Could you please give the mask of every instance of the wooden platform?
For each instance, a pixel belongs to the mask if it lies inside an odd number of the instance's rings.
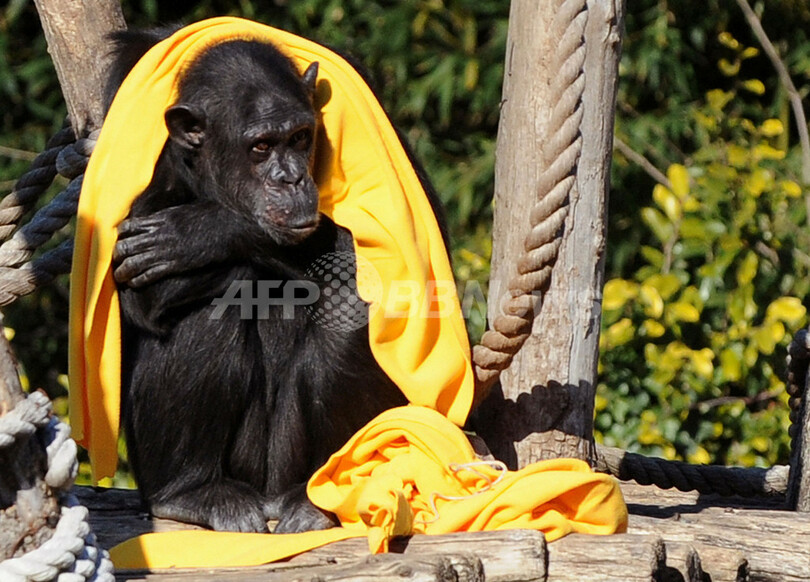
[[[532,582],[536,581],[605,582],[632,582],[646,580],[701,582],[749,581],[810,582],[810,515],[784,511],[781,499],[767,500],[709,497],[630,484],[622,486],[631,513],[630,530],[626,535],[602,536],[571,535],[548,545],[539,532],[523,530],[440,536],[416,536],[396,541],[390,554],[370,556],[364,539],[345,540],[282,562],[255,568],[219,570],[121,571],[116,576],[119,581],[180,582],[337,581],[352,580]],[[91,509],[91,523],[103,546],[108,547],[139,533],[190,528],[185,524],[149,518],[142,510],[134,491],[76,488],[77,495]]]

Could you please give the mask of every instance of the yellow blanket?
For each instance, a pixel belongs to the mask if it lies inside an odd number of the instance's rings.
[[[390,537],[419,533],[435,534],[523,528],[541,530],[550,542],[570,533],[608,534],[626,531],[627,510],[617,483],[612,477],[592,472],[585,462],[572,459],[544,460],[512,473],[478,461],[464,433],[435,410],[410,405],[386,411],[363,428],[310,479],[307,491],[315,505],[336,513],[343,527],[324,531],[273,535],[194,531],[148,534],[129,540],[112,549],[111,555],[117,568],[219,567],[257,565],[277,560],[341,539],[368,536],[370,552],[386,551]]]
[[[196,531],[148,534],[123,543],[112,551],[117,568],[256,565],[279,559],[340,539],[368,535],[371,551],[384,551],[392,535],[527,527],[544,531],[550,540],[572,531],[605,534],[625,530],[627,515],[621,494],[613,478],[592,473],[584,462],[573,460],[546,461],[512,473],[478,462],[460,428],[468,412],[474,388],[468,343],[439,229],[415,172],[378,102],[354,69],[333,52],[299,37],[252,22],[231,18],[216,18],[186,27],[147,53],[124,82],[112,106],[87,171],[80,202],[71,288],[71,419],[74,433],[90,453],[95,477],[111,475],[115,471],[120,401],[120,319],[110,260],[118,223],[127,215],[131,202],[146,188],[167,135],[162,113],[175,100],[177,73],[210,45],[236,38],[271,41],[292,57],[302,71],[312,60],[320,63],[319,78],[330,84],[329,102],[319,104],[333,155],[318,160],[317,173],[322,211],[353,232],[358,260],[358,283],[364,298],[371,295],[372,270],[378,272],[383,291],[369,323],[370,344],[377,360],[413,405],[387,411],[362,429],[311,478],[307,492],[315,504],[337,514],[343,527],[320,532],[278,535]],[[414,282],[418,293],[404,296],[396,282]]]
[[[315,172],[321,197],[320,210],[352,231],[358,260],[358,288],[366,300],[377,294],[369,324],[370,347],[379,364],[412,403],[434,408],[459,425],[465,422],[473,395],[473,378],[468,341],[455,290],[453,276],[438,227],[421,184],[395,132],[373,93],[352,66],[333,52],[306,39],[247,20],[225,17],[206,20],[184,28],[149,51],[131,71],[115,97],[86,172],[80,200],[71,281],[70,341],[69,358],[71,427],[76,440],[89,451],[95,479],[112,475],[116,469],[120,397],[120,316],[111,263],[117,225],[125,218],[134,199],[149,185],[157,159],[168,137],[162,114],[176,99],[178,73],[208,47],[227,40],[252,39],[273,43],[290,56],[302,71],[313,61],[319,61],[319,79],[329,85],[328,100],[321,108],[323,124],[331,147],[331,157],[319,156]],[[374,281],[382,281],[382,289],[374,288]]]

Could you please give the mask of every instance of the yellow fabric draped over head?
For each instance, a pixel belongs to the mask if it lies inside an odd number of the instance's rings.
[[[225,16],[187,26],[151,49],[133,68],[115,97],[87,169],[80,198],[71,281],[70,344],[69,362],[71,423],[74,436],[89,451],[95,480],[113,474],[116,469],[120,398],[121,348],[120,314],[111,263],[117,225],[127,216],[132,202],[151,182],[153,170],[169,134],[162,114],[177,98],[178,75],[206,49],[229,40],[255,40],[274,44],[303,71],[311,62],[319,61],[319,83],[328,83],[328,101],[321,106],[322,124],[329,142],[329,154],[319,154],[314,172],[321,196],[320,211],[352,231],[358,262],[358,287],[364,299],[373,297],[368,339],[377,362],[412,403],[433,408],[458,425],[464,424],[472,400],[473,379],[468,342],[441,234],[422,186],[388,118],[362,78],[344,59],[318,44],[262,24]]]

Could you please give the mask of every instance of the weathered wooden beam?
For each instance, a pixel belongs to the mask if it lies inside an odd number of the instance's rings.
[[[116,575],[116,580],[122,582],[327,582],[485,582],[480,561],[471,555],[442,555],[405,556],[393,554],[370,555],[342,564],[329,566],[274,568],[268,567],[204,571],[199,570],[179,572],[121,572]]]
[[[709,508],[695,514],[683,511],[671,519],[659,519],[645,516],[631,515],[630,530],[637,533],[659,535],[666,541],[688,542],[694,545],[701,557],[703,568],[707,573],[712,573],[707,547],[729,552],[741,552],[748,561],[750,580],[771,580],[783,582],[794,582],[807,581],[810,574],[810,515],[787,511],[763,510],[745,510],[722,508]],[[735,568],[731,564],[723,566],[725,571],[731,571]],[[738,557],[733,555],[734,562],[738,564]],[[714,553],[715,558],[722,554]]]
[[[743,551],[701,544],[697,544],[696,550],[699,554],[701,561],[701,568],[705,575],[704,580],[711,580],[711,582],[748,582],[750,578],[750,570],[747,558]],[[664,540],[668,549],[672,542]]]
[[[666,569],[666,550],[662,539],[655,535],[646,536],[631,534],[623,534],[608,536],[591,536],[579,534],[571,534],[549,545],[548,582],[627,582],[663,580]]]
[[[390,551],[407,556],[440,555],[458,555],[473,552],[481,561],[486,581],[499,580],[503,582],[541,581],[546,579],[547,547],[542,533],[528,530],[512,530],[499,532],[459,533],[440,536],[415,536],[405,539],[393,540]],[[367,540],[358,538],[343,541],[299,555],[289,560],[289,564],[305,564],[312,565],[356,560],[360,556],[368,553]]]
[[[681,491],[674,488],[662,489],[653,485],[641,485],[633,481],[620,482],[622,492],[631,514],[646,515],[652,517],[671,517],[688,508],[689,513],[699,513],[708,508],[715,507],[722,507],[738,509],[765,509],[784,510],[788,509],[784,496],[750,497],[732,496],[724,496],[716,494],[702,494],[696,491]]]
[[[107,37],[112,32],[126,28],[120,4],[117,0],[34,0],[43,28],[51,56],[53,60],[74,131],[81,136],[101,126],[103,119],[103,92],[106,82],[107,67],[110,63],[110,44]]]
[[[702,567],[702,560],[698,552],[693,545],[688,543],[674,542],[663,540],[665,546],[666,556],[666,564],[665,573],[663,577],[666,582],[705,582],[707,576]]]
[[[234,582],[312,580],[445,580],[503,582],[625,582],[665,580],[667,571],[665,547],[660,537],[625,534],[605,537],[600,536],[570,535],[549,545],[546,556],[543,534],[532,531],[514,530],[438,536],[419,536],[395,541],[388,556],[368,556],[367,542],[363,539],[346,540],[296,556],[287,561],[255,568],[207,570],[189,569],[178,571],[118,572],[118,580],[156,582],[219,581]],[[683,580],[699,582],[699,565],[692,551],[692,570],[671,568]],[[686,577],[680,572],[691,572],[691,577]]]

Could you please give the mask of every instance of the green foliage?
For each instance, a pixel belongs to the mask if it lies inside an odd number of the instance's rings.
[[[784,351],[792,332],[806,323],[806,310],[801,301],[808,292],[806,215],[796,165],[783,148],[785,128],[781,120],[767,117],[767,110],[755,101],[767,92],[761,79],[743,77],[746,61],[759,55],[756,48],[746,47],[725,31],[717,39],[730,53],[717,62],[729,89],[712,89],[690,109],[686,123],[698,146],[687,155],[687,165],[671,164],[667,172],[668,185],[658,184],[652,189],[652,203],[640,209],[637,217],[649,235],[629,276],[610,279],[604,288],[601,380],[598,390],[596,424],[604,441],[695,462],[768,465],[788,459],[787,400],[782,380]],[[617,407],[610,405],[617,387],[624,401]]]

